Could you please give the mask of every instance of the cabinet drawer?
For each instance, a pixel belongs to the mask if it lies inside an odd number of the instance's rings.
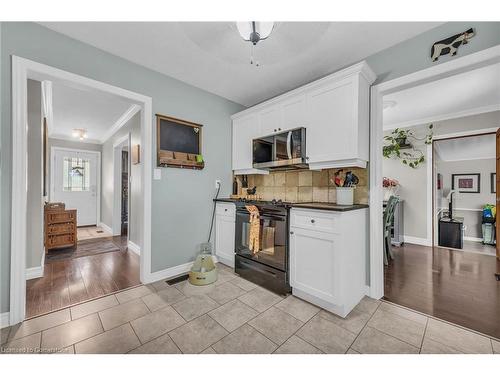
[[[314,230],[332,233],[339,233],[339,214],[335,213],[328,213],[328,214],[321,212],[305,210],[292,210],[291,215],[291,226],[301,228]]]
[[[49,223],[60,223],[69,222],[75,220],[76,216],[76,212],[74,211],[57,211],[59,212],[54,212],[46,213],[47,217],[46,216],[46,221]]]
[[[72,223],[62,223],[58,224],[53,224],[48,226],[47,229],[47,234],[51,235],[54,234],[60,234],[71,233],[75,232],[75,225]]]
[[[70,246],[74,245],[75,241],[75,236],[72,234],[63,234],[61,235],[52,235],[47,238],[47,242],[46,246],[50,248],[54,247],[65,246]]]
[[[216,214],[224,216],[235,217],[236,208],[234,204],[232,203],[217,203],[216,208]]]

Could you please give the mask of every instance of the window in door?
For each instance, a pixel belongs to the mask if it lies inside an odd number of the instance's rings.
[[[74,157],[64,157],[63,164],[63,191],[68,192],[76,192],[89,191],[90,187],[90,163],[89,159],[85,159]]]

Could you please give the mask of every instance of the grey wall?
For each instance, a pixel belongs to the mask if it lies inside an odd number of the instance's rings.
[[[426,229],[428,220],[432,220],[427,215],[426,209],[427,195],[427,180],[426,163],[422,164],[418,169],[412,169],[404,165],[398,160],[387,159],[383,158],[383,176],[397,179],[402,184],[399,193],[400,197],[405,200],[404,205],[404,235],[423,238],[427,237]],[[462,118],[435,122],[433,131],[435,135],[444,135],[471,130],[477,130],[500,127],[500,111],[496,111]],[[426,125],[415,126],[410,128],[414,130],[417,136],[421,136],[427,133]],[[391,132],[384,132],[385,135]]]
[[[443,187],[442,191],[445,197],[451,189],[452,180],[450,175],[464,173],[480,173],[480,193],[466,193],[460,194],[458,198],[454,199],[454,215],[464,217],[465,232],[465,236],[478,238],[482,238],[481,223],[482,211],[469,211],[466,209],[472,209],[481,210],[485,204],[495,204],[495,194],[491,193],[490,178],[490,174],[495,172],[496,166],[496,160],[494,157],[490,159],[456,161],[437,161],[435,164],[435,173],[442,173],[443,183]],[[441,203],[447,212],[448,202],[445,198]],[[495,138],[495,135],[490,136]],[[462,208],[467,210],[461,210]]]
[[[212,206],[212,199],[215,192],[214,184],[215,178],[222,181],[221,195],[228,195],[231,191],[231,115],[242,110],[242,106],[164,75],[155,72],[35,24],[14,22],[2,24],[1,45],[2,50],[1,73],[1,82],[11,82],[11,55],[19,56],[146,95],[153,98],[153,113],[159,113],[203,124],[203,152],[206,164],[205,170],[197,171],[168,168],[162,170],[162,179],[152,181],[152,270],[157,271],[193,260],[198,251],[199,244],[207,239]],[[2,271],[0,283],[1,303],[0,312],[9,311],[9,291],[11,183],[11,98],[10,85],[2,84],[1,91],[2,107],[8,109],[2,111],[1,144],[2,155],[1,176],[1,223],[0,228]]]
[[[27,167],[28,171],[27,190],[27,211],[26,222],[27,228],[26,249],[26,268],[37,267],[41,266],[41,261],[44,250],[43,245],[43,231],[42,227],[43,223],[43,196],[42,177],[43,173],[42,158],[42,117],[41,94],[41,85],[39,81],[28,80],[27,92],[28,96],[28,133],[27,144],[28,148]]]
[[[433,43],[442,39],[464,31],[472,27],[475,29],[476,34],[467,45],[461,46],[458,51],[457,56],[458,57],[480,51],[500,44],[500,22],[449,22],[371,56],[365,59],[377,76],[375,84],[402,76],[433,66],[452,60],[455,57],[447,56],[441,56],[437,62],[432,62],[430,58],[430,51]]]
[[[129,133],[131,134],[131,145],[140,144],[140,137],[141,133],[140,122],[140,113],[136,113],[124,126],[102,145],[101,198],[101,221],[112,229],[113,219],[114,180],[113,159],[113,144],[120,138]],[[131,179],[131,184],[129,194],[130,198],[129,217],[129,237],[132,242],[142,247],[142,236],[141,231],[142,213],[140,208],[144,205],[141,192],[141,173],[140,164],[136,165],[132,165],[130,173]]]

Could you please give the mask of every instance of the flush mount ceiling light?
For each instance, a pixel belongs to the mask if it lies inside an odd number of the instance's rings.
[[[85,129],[73,129],[72,136],[81,140],[83,140],[87,138],[87,130]]]
[[[252,42],[253,45],[255,45],[261,40],[268,38],[272,31],[274,27],[274,22],[263,22],[250,21],[246,22],[237,22],[236,25],[239,33],[244,40]]]

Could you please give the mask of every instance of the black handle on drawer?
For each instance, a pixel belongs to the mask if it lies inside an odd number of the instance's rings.
[[[313,223],[314,225],[315,221],[314,219],[313,219],[311,219],[311,223]]]

